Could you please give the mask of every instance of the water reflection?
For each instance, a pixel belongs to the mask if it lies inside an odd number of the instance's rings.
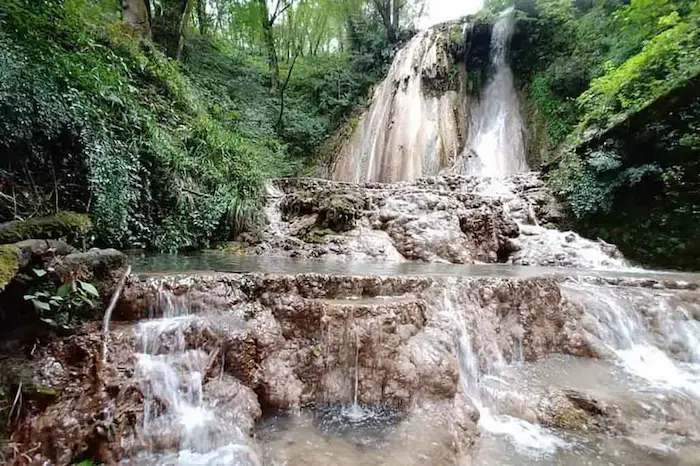
[[[322,260],[299,260],[285,257],[263,256],[246,256],[234,255],[218,251],[207,251],[191,254],[145,254],[141,252],[127,252],[134,272],[141,275],[149,275],[206,272],[232,273],[319,274],[354,276],[468,276],[527,277],[553,276],[562,277],[626,277],[656,280],[685,281],[693,283],[700,282],[700,274],[632,269],[613,270],[577,269],[556,267],[522,266],[503,264],[481,264],[465,265],[448,263],[364,261]]]

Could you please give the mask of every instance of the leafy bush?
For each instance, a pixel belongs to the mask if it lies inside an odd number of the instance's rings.
[[[641,109],[682,82],[700,73],[700,7],[696,6],[697,15],[688,21],[682,21],[677,11],[658,19],[658,22],[672,27],[654,36],[645,44],[640,52],[616,67],[612,63],[608,64],[604,75],[592,81],[588,90],[579,97],[578,102],[586,112],[583,124],[595,123],[604,126],[618,119],[618,114],[631,112]]]
[[[285,111],[280,120],[280,94],[269,90],[266,62],[250,51],[242,52],[221,37],[194,35],[186,44],[182,63],[173,62],[149,43],[136,41],[118,17],[115,3],[86,0],[9,0],[0,4],[0,152],[6,155],[0,161],[0,222],[55,213],[63,209],[92,214],[97,244],[126,247],[143,247],[167,251],[206,246],[213,240],[224,239],[260,223],[264,179],[309,171],[317,146],[334,131],[354,108],[365,103],[370,86],[379,78],[393,52],[374,22],[354,21],[349,52],[300,58],[285,92]],[[281,62],[282,76],[289,65]]]
[[[77,279],[72,278],[56,288],[51,281],[44,278],[51,272],[43,269],[32,269],[35,276],[29,294],[23,296],[25,300],[31,302],[40,318],[45,324],[52,328],[66,330],[86,319],[91,317],[91,313],[96,307],[100,294],[93,284]]]
[[[12,31],[0,37],[0,62],[12,65],[1,70],[0,107],[7,116],[0,127],[0,147],[10,155],[2,161],[1,183],[4,194],[0,213],[5,219],[20,217],[37,208],[46,213],[65,208],[92,212],[99,243],[120,246],[140,246],[168,250],[205,245],[218,235],[225,236],[253,222],[260,205],[263,179],[272,174],[272,149],[212,116],[198,92],[176,66],[148,44],[136,42],[91,2],[68,0],[60,4],[46,1],[36,8],[24,0],[6,1],[0,9],[3,31]]]

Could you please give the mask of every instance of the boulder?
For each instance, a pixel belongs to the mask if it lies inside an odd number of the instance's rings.
[[[57,213],[55,216],[34,218],[20,221],[13,221],[0,224],[0,243],[13,243],[29,239],[55,239],[66,238],[69,240],[75,240],[82,237],[91,231],[93,227],[89,216],[85,214],[80,214],[73,212],[66,211]]]

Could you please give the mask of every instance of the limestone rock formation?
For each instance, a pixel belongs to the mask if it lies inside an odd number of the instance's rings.
[[[572,232],[562,232],[553,228],[562,216],[557,204],[535,173],[496,179],[475,177],[444,176],[390,184],[370,183],[342,183],[316,179],[277,180],[270,188],[267,211],[269,226],[248,253],[308,258],[365,259],[396,261],[413,260],[464,264],[481,263],[509,263],[521,265],[540,265],[597,267],[625,266],[626,262],[614,246],[598,241],[588,241]]]
[[[355,399],[363,404],[388,406],[405,411],[411,419],[430,419],[447,437],[437,440],[452,455],[474,443],[478,414],[461,390],[457,338],[468,328],[484,365],[493,351],[500,351],[507,359],[519,357],[520,347],[526,360],[540,358],[552,351],[564,351],[570,332],[562,331],[566,325],[575,326],[580,310],[563,299],[553,279],[508,279],[488,278],[441,279],[426,277],[345,277],[329,275],[304,274],[293,276],[267,275],[230,275],[132,280],[119,307],[136,309],[121,314],[122,319],[169,312],[186,302],[191,317],[168,322],[158,340],[163,349],[183,344],[201,356],[203,403],[215,411],[218,421],[236,426],[247,436],[262,410],[349,404]],[[145,447],[167,450],[178,444],[178,433],[161,431],[161,435],[145,437],[139,433],[144,417],[143,397],[132,351],[140,334],[131,322],[114,325],[107,361],[96,361],[101,341],[90,327],[67,340],[57,342],[38,353],[34,378],[62,396],[49,402],[47,409],[26,409],[15,440],[28,449],[40,444],[34,451],[35,458],[49,458],[62,465],[90,451],[106,459],[135,455]],[[74,396],[82,392],[91,393],[87,398]],[[404,429],[413,429],[417,424],[407,423]],[[58,431],[47,426],[63,426]]]

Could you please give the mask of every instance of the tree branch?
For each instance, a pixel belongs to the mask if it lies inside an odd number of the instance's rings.
[[[270,21],[270,25],[274,24],[278,17],[281,15],[288,9],[293,5],[293,0],[291,0],[285,3],[285,4],[280,11],[280,8],[281,0],[278,0],[276,4],[275,10],[273,15],[271,16]]]
[[[289,69],[284,83],[280,91],[280,110],[276,126],[278,129],[281,128],[282,121],[284,109],[284,93],[289,82],[297,59],[301,51],[301,47],[297,46],[296,50]]]

